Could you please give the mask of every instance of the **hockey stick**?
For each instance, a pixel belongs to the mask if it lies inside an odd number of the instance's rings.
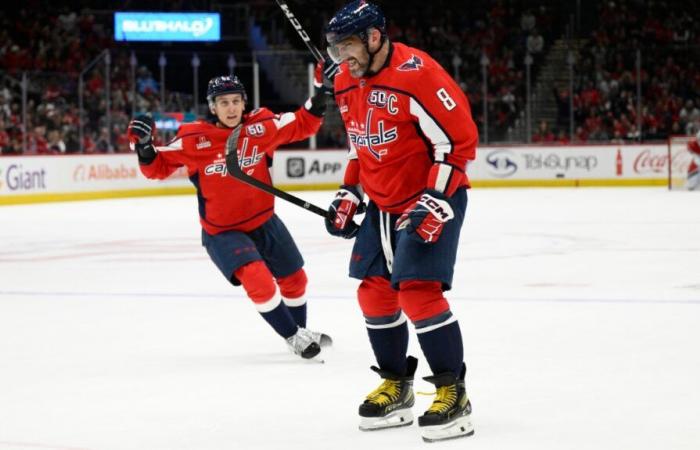
[[[324,56],[322,54],[316,46],[312,43],[310,38],[301,25],[295,16],[290,10],[285,0],[276,0],[276,2],[282,10],[288,19],[308,48],[317,62],[325,60]]]
[[[237,147],[242,124],[238,124],[233,130],[227,139],[226,145],[225,156],[226,167],[229,173],[235,178],[254,187],[290,202],[324,218],[328,217],[328,211],[286,192],[276,188],[245,173],[242,169],[239,164]]]
[[[234,129],[228,138],[226,143],[225,158],[227,171],[235,178],[241,181],[292,203],[320,216],[326,218],[330,217],[328,211],[286,192],[276,188],[251,176],[247,175],[242,169],[239,164],[237,146],[242,124],[238,124]],[[304,42],[311,53],[317,62],[326,60],[322,54],[311,41],[311,40],[284,0],[276,0],[276,2]]]

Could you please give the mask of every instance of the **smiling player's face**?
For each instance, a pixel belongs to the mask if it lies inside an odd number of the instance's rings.
[[[342,61],[347,61],[351,76],[355,78],[363,77],[369,66],[369,55],[361,39],[357,36],[352,36],[341,41],[334,46],[337,53]]]
[[[220,123],[227,127],[232,128],[236,126],[241,122],[245,104],[241,94],[237,93],[232,94],[226,94],[217,96],[215,100],[212,112],[216,116]]]
[[[376,67],[369,68],[370,56],[368,50],[374,53],[380,50],[382,43],[382,35],[379,30],[372,28],[367,31],[367,47],[359,36],[353,35],[336,43],[329,48],[329,52],[335,54],[334,60],[342,62],[347,61],[349,70],[352,77],[357,78],[364,76],[369,69],[376,70],[382,63],[375,58],[373,65]]]

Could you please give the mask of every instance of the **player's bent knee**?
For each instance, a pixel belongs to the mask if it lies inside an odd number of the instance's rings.
[[[241,282],[249,298],[258,306],[268,303],[276,298],[276,286],[271,273],[263,261],[254,261],[237,269],[234,274]]]
[[[367,277],[361,283],[357,291],[357,296],[359,304],[364,316],[369,317],[377,317],[390,316],[396,313],[399,309],[397,297],[397,291],[391,288],[390,281],[382,277]]]
[[[405,281],[400,283],[400,287],[398,295],[398,301],[401,308],[413,323],[430,318],[443,313],[449,309],[449,305],[443,294],[440,282],[436,281]]]
[[[286,299],[297,299],[304,296],[308,280],[303,268],[290,275],[285,277],[281,277],[276,280],[280,288],[281,295]]]

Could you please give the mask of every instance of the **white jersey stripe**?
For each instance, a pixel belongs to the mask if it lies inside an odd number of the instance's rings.
[[[287,112],[289,113],[284,113],[280,115],[278,119],[277,118],[273,119],[273,121],[275,125],[278,130],[289,124],[293,122],[296,118],[295,114],[291,112]]]
[[[445,133],[421,105],[412,97],[410,97],[410,113],[418,119],[419,125],[426,137],[430,140],[433,145],[435,153],[435,162],[441,162],[445,160],[445,155],[451,153],[452,149],[452,145],[449,138]]]
[[[444,193],[447,189],[449,181],[453,168],[446,164],[439,164],[438,172],[435,185],[435,189],[440,192]]]
[[[276,289],[272,297],[268,300],[264,302],[260,303],[254,303],[254,304],[259,313],[266,313],[271,311],[278,307],[282,301],[281,297],[280,297],[278,289]]]
[[[386,329],[396,327],[401,325],[407,321],[407,319],[403,312],[401,312],[400,317],[395,321],[387,324],[383,324],[379,325],[371,324],[366,323],[366,327],[370,329]]]
[[[352,142],[350,138],[350,136],[348,136],[348,140],[347,141],[349,145],[349,150],[347,158],[350,160],[353,159],[358,159],[357,149],[356,148]]]
[[[453,315],[450,318],[445,321],[426,327],[422,328],[416,329],[415,330],[417,334],[421,334],[429,332],[444,326],[448,325],[457,321],[457,317]]]
[[[386,261],[386,265],[389,273],[392,273],[393,262],[394,256],[391,241],[391,232],[390,213],[385,213],[380,210],[378,210],[380,221],[380,239]]]
[[[289,307],[298,307],[302,306],[307,303],[306,302],[306,298],[302,296],[302,297],[297,298],[293,299],[284,297],[282,297],[283,302]]]
[[[182,138],[178,138],[173,141],[167,145],[166,146],[162,146],[156,147],[157,152],[179,151],[183,150]]]

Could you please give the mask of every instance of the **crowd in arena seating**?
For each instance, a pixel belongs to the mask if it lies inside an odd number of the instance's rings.
[[[487,72],[488,84],[487,96],[489,131],[492,136],[503,136],[521,114],[525,105],[525,56],[529,51],[533,59],[532,68],[533,79],[543,62],[544,55],[556,36],[561,33],[561,26],[555,19],[558,2],[543,1],[525,9],[524,5],[534,3],[515,0],[473,1],[468,5],[446,0],[435,0],[428,2],[416,0],[407,0],[400,3],[379,1],[387,18],[387,32],[389,39],[425,50],[448,71],[468,95],[475,121],[482,132],[485,121],[483,107],[482,56],[486,56],[488,60]],[[329,2],[321,0],[312,1],[313,7],[324,13],[318,15],[326,21],[341,2]],[[306,18],[303,25],[322,37],[318,17],[313,19]],[[299,40],[291,32],[289,36],[291,41]]]
[[[111,37],[111,15],[105,11],[102,17],[77,5],[47,6],[45,2],[32,0],[23,8],[0,15],[0,154],[9,154],[24,153],[67,153],[79,151],[82,145],[86,152],[126,151],[128,147],[123,132],[134,107],[137,111],[188,111],[191,107],[191,96],[167,92],[165,105],[161,105],[159,83],[146,66],[139,67],[136,73],[136,98],[132,98],[129,53],[116,49]],[[700,129],[700,3],[657,0],[616,0],[598,2],[597,22],[577,56],[574,98],[575,132],[574,141],[617,141],[662,139],[671,134],[690,134]],[[517,0],[471,1],[468,8],[449,0],[406,0],[400,4],[380,1],[388,18],[389,38],[426,50],[449,71],[469,97],[474,117],[483,134],[485,122],[482,62],[488,60],[487,100],[489,129],[492,140],[504,137],[525,108],[525,56],[529,53],[533,59],[533,82],[553,41],[563,33],[557,1],[527,2]],[[535,142],[568,143],[569,94],[568,90],[552,89],[559,111],[556,123],[538,123],[531,138]],[[107,128],[104,67],[102,61],[85,73],[83,142],[79,142],[78,73],[105,49],[112,49],[110,81],[111,121]],[[303,17],[305,27],[321,37],[320,26],[343,1],[308,0],[321,14]],[[641,49],[642,105],[642,131],[638,130],[636,64],[637,49]],[[23,135],[21,85],[23,73],[28,78],[27,132]],[[325,142],[341,146],[346,138],[341,130],[326,130]],[[276,8],[271,2],[260,2],[267,18]]]
[[[78,152],[81,147],[79,136],[78,76],[83,69],[104,50],[114,48],[106,20],[98,21],[92,13],[77,13],[64,8],[60,11],[49,10],[46,15],[39,15],[22,8],[14,14],[0,15],[0,154],[54,154]],[[84,76],[84,123],[82,147],[86,153],[129,151],[124,132],[132,111],[132,97],[130,79],[130,55],[126,52],[112,50],[110,73],[110,124],[108,129],[106,114],[106,90],[104,62],[100,62]],[[158,84],[149,70],[143,65],[136,72],[136,111],[185,111],[191,108],[191,96],[168,92],[165,105],[161,105]],[[22,75],[27,78],[27,133],[23,136],[22,95]]]
[[[475,121],[482,129],[484,124],[482,69],[482,56],[488,57],[488,95],[487,100],[490,132],[494,135],[502,135],[511,126],[525,105],[525,55],[529,51],[533,57],[533,75],[541,64],[543,55],[552,41],[553,29],[552,11],[545,5],[525,10],[515,8],[514,3],[501,0],[494,2],[471,2],[468,11],[454,2],[442,1],[430,2],[430,8],[426,7],[425,2],[413,2],[417,8],[413,9],[404,4],[387,12],[390,18],[388,34],[390,38],[428,51],[442,66],[446,68],[469,96]]]
[[[671,135],[693,134],[700,129],[700,71],[697,66],[700,55],[700,4],[692,2],[649,1],[640,7],[639,2],[630,0],[616,0],[601,3],[598,12],[599,21],[587,44],[581,51],[576,70],[577,78],[574,100],[576,139],[580,141],[618,141],[639,139],[637,93],[637,49],[640,49],[642,90],[641,106],[642,140],[659,140]],[[562,93],[555,92],[558,101],[569,101],[560,97]]]

